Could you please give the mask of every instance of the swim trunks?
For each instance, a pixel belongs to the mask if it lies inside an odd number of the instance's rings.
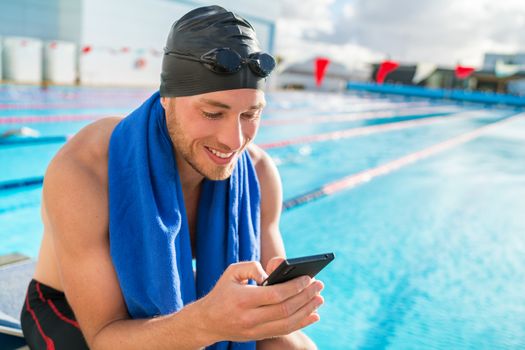
[[[28,289],[21,315],[21,323],[23,334],[28,345],[31,349],[46,350],[52,350],[70,349],[78,350],[89,349],[76,320],[72,310],[67,301],[64,293],[41,283],[33,279],[30,283]]]

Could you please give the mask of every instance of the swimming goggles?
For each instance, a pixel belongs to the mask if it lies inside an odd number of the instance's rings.
[[[168,55],[183,59],[202,63],[205,67],[214,72],[220,74],[232,74],[236,73],[241,69],[243,65],[248,65],[253,73],[261,77],[267,77],[275,67],[275,60],[270,54],[258,52],[250,54],[247,58],[242,58],[235,50],[228,48],[215,48],[205,53],[199,58],[183,53],[165,50],[165,55]]]

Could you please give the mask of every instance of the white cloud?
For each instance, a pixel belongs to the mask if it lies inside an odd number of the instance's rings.
[[[381,53],[374,52],[366,47],[349,43],[337,45],[328,41],[315,39],[320,35],[331,37],[335,35],[337,22],[333,20],[333,16],[331,8],[334,4],[335,0],[284,0],[282,4],[282,16],[277,22],[277,44],[276,53],[284,59],[285,65],[295,62],[301,62],[317,56],[329,57],[354,69],[364,69],[366,63],[383,58]],[[352,10],[348,7],[344,11],[348,16]]]
[[[344,4],[342,9],[342,13],[345,18],[350,19],[355,16],[355,10],[353,5],[349,3],[345,4]]]
[[[284,0],[282,16],[278,21],[277,32],[277,53],[285,57],[286,61],[294,61],[322,54],[331,56],[349,66],[359,63],[376,61],[387,56],[405,63],[428,62],[451,66],[457,63],[480,66],[485,52],[507,52],[525,51],[525,2],[521,0],[506,0],[502,1],[486,0],[424,0],[420,1],[408,0],[345,0]]]

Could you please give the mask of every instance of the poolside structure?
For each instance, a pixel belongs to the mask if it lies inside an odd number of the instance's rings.
[[[331,61],[328,65],[322,84],[318,87],[316,84],[314,71],[315,67],[315,59],[311,59],[300,63],[293,63],[284,68],[279,75],[275,77],[276,82],[273,82],[277,88],[284,89],[313,90],[311,91],[344,91],[346,88],[346,83],[350,80],[358,78],[355,72],[351,71],[342,64],[336,61]]]
[[[507,54],[485,53],[483,66],[466,79],[458,79],[455,75],[455,71],[454,67],[437,66],[433,73],[426,78],[417,83],[413,81],[417,68],[418,64],[402,64],[393,72],[388,75],[385,82],[392,84],[399,84],[411,86],[417,85],[422,87],[448,89],[463,89],[514,95],[525,96],[525,53]],[[376,76],[380,63],[372,65],[372,73],[369,78],[371,81]]]

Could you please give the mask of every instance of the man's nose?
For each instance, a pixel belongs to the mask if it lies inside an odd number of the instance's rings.
[[[228,147],[230,151],[235,151],[240,149],[244,143],[244,138],[241,124],[239,118],[230,118],[224,122],[219,133],[218,137],[218,141]]]

